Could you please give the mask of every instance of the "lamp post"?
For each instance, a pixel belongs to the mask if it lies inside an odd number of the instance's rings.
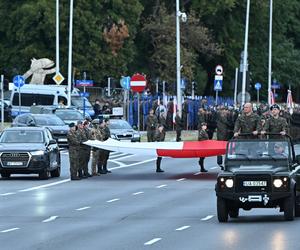
[[[59,59],[59,0],[56,0],[56,74],[58,74],[60,70]]]
[[[70,0],[70,11],[69,28],[69,47],[68,64],[68,101],[67,106],[70,107],[71,105],[71,89],[72,71],[72,47],[73,29],[73,0]]]
[[[270,0],[270,16],[269,33],[269,58],[268,75],[268,103],[270,106],[271,102],[271,98],[270,94],[271,88],[272,68],[272,19],[273,13],[272,15],[273,9],[273,0]]]
[[[245,33],[244,50],[243,67],[242,87],[242,99],[241,104],[243,105],[245,104],[246,86],[246,72],[247,68],[248,50],[248,40],[249,26],[249,22],[250,4],[250,0],[247,0],[247,4],[246,21]]]

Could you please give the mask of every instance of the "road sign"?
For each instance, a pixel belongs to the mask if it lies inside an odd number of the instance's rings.
[[[260,90],[261,86],[261,84],[259,82],[255,84],[255,88],[256,90]]]
[[[138,74],[134,74],[131,78],[130,83],[130,88],[133,90],[131,91],[138,92],[143,92],[145,88],[147,83],[146,79],[143,75],[136,73]]]
[[[181,89],[185,89],[186,85],[186,81],[183,77],[181,80],[181,84],[180,85]]]
[[[65,79],[59,71],[56,75],[55,73],[55,75],[52,79],[54,80],[57,85],[60,85],[64,80]]]
[[[84,86],[82,87],[92,87],[93,85],[93,80],[76,80],[76,86],[80,87]]]
[[[217,91],[222,91],[222,87],[223,77],[222,75],[215,75],[214,86],[214,90]]]
[[[281,87],[280,83],[275,81],[274,81],[271,86],[272,89],[280,89]]]
[[[16,87],[21,87],[25,84],[25,80],[23,76],[19,75],[17,75],[13,78],[13,82]]]
[[[121,87],[127,90],[131,89],[130,88],[130,79],[132,79],[128,76],[124,77],[122,77],[120,81],[120,83]]]
[[[221,65],[217,65],[215,69],[215,73],[218,75],[222,75],[223,73],[223,67]]]
[[[89,97],[90,95],[90,93],[88,92],[81,92],[80,95],[82,97]]]

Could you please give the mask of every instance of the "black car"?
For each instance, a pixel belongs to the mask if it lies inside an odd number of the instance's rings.
[[[61,162],[60,157],[59,147],[57,143],[53,138],[50,132],[47,128],[37,127],[16,127],[14,128],[7,128],[1,133],[0,140],[0,173],[2,177],[7,178],[12,174],[39,174],[40,179],[48,179],[49,175],[52,177],[60,177],[60,166]]]
[[[55,116],[56,115],[63,120],[65,124],[75,123],[76,125],[77,121],[81,120],[81,121],[85,119],[85,118],[89,118],[90,120],[90,117],[86,112],[85,117],[79,110],[70,108],[57,108],[54,112]]]
[[[25,113],[27,114],[22,114],[17,116],[14,120],[12,124],[12,127],[24,127],[33,126],[44,127],[48,128],[51,132],[53,136],[53,137],[57,142],[60,147],[67,147],[68,145],[67,136],[69,129],[69,128],[60,118],[53,114],[37,114]]]
[[[111,135],[111,138],[118,140],[123,141],[140,142],[141,138],[141,137],[140,133],[132,128],[130,124],[126,121],[121,119],[111,119],[110,118],[108,127],[109,127]]]
[[[293,220],[295,216],[300,216],[300,205],[299,201],[300,177],[298,181],[298,173],[300,173],[297,167],[300,161],[300,155],[295,156],[294,148],[290,137],[276,139],[233,139],[228,142],[225,159],[224,170],[218,175],[216,187],[215,187],[217,198],[217,210],[219,223],[228,221],[228,215],[232,218],[237,218],[239,214],[239,209],[249,210],[253,208],[280,208],[280,212],[284,211],[284,218],[287,220]]]

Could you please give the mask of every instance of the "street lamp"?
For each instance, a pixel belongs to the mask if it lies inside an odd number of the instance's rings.
[[[70,11],[69,28],[69,47],[68,64],[68,101],[67,106],[70,107],[71,105],[71,89],[72,71],[72,47],[73,29],[73,0],[70,0]]]
[[[272,15],[273,9],[273,0],[270,0],[270,16],[269,33],[269,58],[268,75],[268,103],[270,106],[271,102],[271,98],[270,94],[271,90],[271,86],[272,70],[272,19],[273,13]]]
[[[56,0],[56,74],[58,74],[60,70],[59,59],[59,0]]]
[[[187,21],[187,17],[186,13],[182,12],[180,12],[179,7],[179,0],[176,0],[176,62],[177,82],[177,100],[178,110],[181,115],[182,109],[181,89],[180,82],[181,84],[181,73],[180,54],[180,20],[181,18],[182,22],[186,22]]]

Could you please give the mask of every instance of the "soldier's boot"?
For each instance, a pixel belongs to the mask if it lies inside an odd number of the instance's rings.
[[[207,172],[209,171],[204,168],[204,160],[199,160],[200,170],[200,172]]]
[[[77,176],[73,176],[72,175],[71,180],[81,180],[81,178]]]
[[[107,169],[107,164],[104,164],[103,169],[104,172],[105,170],[105,173],[111,173],[111,171]]]
[[[158,158],[156,162],[157,167],[156,170],[157,173],[162,172],[163,172],[165,171],[160,168],[161,162],[161,158]]]
[[[157,167],[156,172],[163,172],[165,171],[160,168],[158,168]]]
[[[102,166],[98,168],[98,173],[103,174],[107,174],[107,173],[104,168],[104,166],[103,168]]]
[[[79,178],[87,178],[87,176],[83,175],[83,173],[82,169],[78,171],[78,174]]]

